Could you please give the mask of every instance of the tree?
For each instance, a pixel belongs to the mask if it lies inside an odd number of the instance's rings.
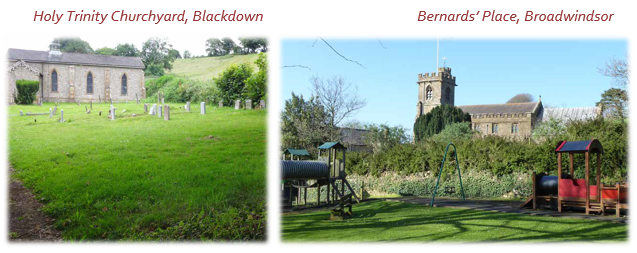
[[[178,50],[174,49],[170,49],[172,50],[169,50],[169,56],[173,59],[180,59],[182,58]]]
[[[302,95],[298,96],[292,93],[292,98],[286,101],[284,109],[282,113],[282,149],[293,148],[303,148],[307,150],[312,154],[316,154],[317,147],[321,144],[330,140],[328,135],[330,127],[328,116],[323,106],[312,96],[309,100],[305,100]]]
[[[445,127],[441,132],[437,134],[432,137],[435,141],[446,143],[462,140],[467,140],[471,139],[476,132],[472,130],[470,126],[470,122],[460,122],[458,123],[453,123]]]
[[[121,56],[136,57],[140,56],[140,51],[136,48],[134,44],[130,44],[127,43],[123,44],[118,44],[115,48],[115,52],[113,55]]]
[[[408,143],[410,139],[405,128],[400,125],[392,127],[385,124],[375,125],[377,124],[371,124],[364,127],[367,131],[364,137],[364,143],[372,148],[374,154],[377,154],[383,151],[394,147],[398,145]]]
[[[88,42],[82,40],[78,37],[59,37],[61,38],[56,38],[52,41],[60,44],[60,51],[62,52],[73,53],[77,53],[90,54],[94,53],[93,49],[91,47]]]
[[[267,50],[267,40],[268,39],[255,37],[255,38],[240,37],[239,40],[243,47],[245,53],[256,53],[258,49],[262,52],[266,52]]]
[[[216,38],[211,38],[207,40],[206,41],[206,51],[208,54],[208,56],[216,56],[223,55],[223,42],[220,40]]]
[[[16,81],[16,89],[17,93],[15,97],[16,104],[21,104],[25,105],[32,104],[36,97],[36,95],[39,89],[39,81],[29,80],[25,80],[21,79]]]
[[[519,103],[530,102],[534,102],[535,100],[533,96],[531,94],[527,93],[521,93],[516,95],[507,101],[506,103]]]
[[[258,58],[255,63],[260,70],[246,80],[245,92],[244,96],[256,102],[262,99],[266,99],[267,91],[267,68],[268,68],[266,55],[263,53],[259,53]]]
[[[346,81],[345,77],[339,76],[335,76],[326,79],[318,76],[311,76],[310,82],[314,91],[314,96],[316,96],[318,101],[325,109],[328,114],[330,125],[333,130],[344,120],[350,117],[366,105],[366,100],[358,98],[357,87]],[[331,140],[337,140],[338,134],[335,130],[330,133]]]
[[[105,55],[114,55],[116,52],[116,50],[112,48],[104,47],[102,48],[96,49],[95,52],[96,54]]]
[[[192,57],[192,56],[189,50],[185,50],[183,54],[183,58],[186,59],[188,59]]]
[[[600,101],[596,103],[597,106],[601,106],[605,117],[613,118],[622,119],[626,118],[627,114],[628,95],[626,90],[617,88],[612,88],[605,91],[604,92]]]
[[[606,63],[604,68],[599,68],[598,70],[602,75],[613,78],[612,79],[613,84],[620,88],[626,88],[629,83],[628,74],[629,76],[628,63],[624,60],[620,60],[612,58]]]
[[[246,84],[246,80],[251,77],[253,72],[253,68],[249,64],[243,63],[238,65],[232,65],[227,68],[216,78],[214,80],[219,91],[219,98],[223,100],[225,103],[229,103],[239,99],[243,98],[244,91]]]
[[[172,63],[175,59],[169,54],[172,47],[166,40],[154,37],[155,38],[150,38],[144,43],[142,48],[141,55],[142,60],[146,67],[145,74],[159,76],[163,75],[163,70],[168,68],[168,70],[172,69]]]
[[[444,104],[434,108],[429,112],[417,118],[417,119],[414,125],[414,133],[415,141],[419,142],[427,138],[439,133],[449,124],[461,122],[470,122],[471,118],[470,114],[464,112],[459,108],[452,105]]]
[[[222,43],[222,47],[223,53],[225,55],[230,53],[236,45],[234,41],[230,38],[229,37],[225,37],[221,39]]]
[[[562,135],[566,133],[567,128],[565,122],[554,118],[552,118],[543,121],[532,130],[532,138],[536,140],[549,140]]]

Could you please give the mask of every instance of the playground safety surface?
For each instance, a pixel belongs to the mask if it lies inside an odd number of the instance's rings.
[[[464,201],[457,199],[452,199],[436,198],[435,201],[434,206],[438,207],[459,208],[493,211],[507,213],[515,213],[533,215],[554,217],[575,218],[613,222],[627,224],[628,220],[626,216],[618,217],[611,215],[603,215],[593,214],[587,215],[582,211],[568,211],[558,212],[553,210],[543,209],[536,210],[526,209],[519,209],[519,206],[524,202],[522,201],[481,200],[468,200]],[[429,206],[432,198],[414,197],[401,197],[399,198],[388,198],[382,200],[391,201],[395,201],[407,203],[424,205]]]

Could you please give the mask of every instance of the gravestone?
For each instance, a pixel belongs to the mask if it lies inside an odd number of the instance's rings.
[[[61,111],[61,115],[60,122],[64,122],[63,113],[63,108]]]
[[[250,110],[252,109],[252,100],[249,99],[245,101],[245,109]]]
[[[164,98],[162,95],[161,103],[164,104],[165,102]]]
[[[220,100],[219,103],[219,108],[222,108],[223,106],[223,100]]]
[[[50,114],[49,118],[52,118],[53,116],[53,110],[54,109],[50,108]]]
[[[115,120],[116,110],[116,108],[115,107],[111,107],[111,112],[110,110],[111,114],[111,120]]]
[[[260,107],[261,109],[265,109],[266,107],[266,105],[265,100],[260,100]]]
[[[148,105],[146,102],[144,105],[144,113],[148,113]]]
[[[200,105],[200,113],[204,115],[206,114],[206,111],[205,102],[201,102]]]
[[[57,105],[54,106],[53,114],[56,115],[57,113]]]
[[[170,110],[169,105],[164,105],[165,109],[163,110],[165,110],[164,115],[164,120],[168,120],[166,121],[170,120]]]
[[[155,115],[156,111],[156,104],[152,105],[154,106],[151,106],[149,113],[149,115]]]
[[[88,111],[88,107],[86,105],[85,107],[85,111]]]
[[[157,115],[160,119],[162,117],[163,107],[164,106],[159,105],[157,109]]]
[[[20,115],[21,116],[23,116],[23,112],[20,110],[19,109]]]
[[[190,101],[188,101],[185,106],[186,112],[190,113],[191,112],[190,108],[191,110],[190,106],[190,104],[191,106]]]
[[[157,94],[157,102],[158,104],[161,103],[161,94],[159,91]]]
[[[240,100],[236,100],[235,103],[235,110],[236,110],[240,109],[241,101]]]
[[[90,101],[90,108],[92,111],[92,101]]]

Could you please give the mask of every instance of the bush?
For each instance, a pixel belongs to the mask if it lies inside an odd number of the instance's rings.
[[[147,79],[145,85],[147,93],[147,99],[144,101],[151,102],[155,102],[157,97],[157,92],[162,92],[166,101],[177,102],[181,102],[192,101],[190,102],[207,101],[212,102],[216,101],[217,96],[216,87],[212,81],[205,82],[178,77],[170,75],[166,75],[155,79]]]
[[[33,103],[36,97],[36,95],[39,89],[39,81],[27,80],[21,80],[16,80],[17,95],[15,99],[16,103],[20,104],[24,104],[24,105]]]
[[[444,104],[436,107],[429,112],[417,118],[417,119],[414,125],[414,135],[416,142],[418,142],[439,133],[449,124],[461,122],[470,122],[471,120],[470,114],[464,112],[459,108],[455,107],[451,105]]]
[[[219,98],[223,100],[225,104],[229,104],[239,99],[243,98],[246,84],[246,80],[252,76],[253,71],[253,67],[247,63],[243,63],[238,65],[232,65],[226,69],[216,78],[214,80],[219,92]]]

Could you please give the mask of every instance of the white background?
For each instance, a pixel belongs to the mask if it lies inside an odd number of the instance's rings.
[[[636,37],[634,1],[457,1],[348,1],[344,0],[296,1],[173,1],[156,0],[152,1],[60,1],[11,0],[0,3],[0,51],[4,60],[7,48],[27,39],[32,40],[44,39],[48,41],[55,36],[146,37],[156,36],[165,37],[212,37],[265,36],[269,38],[269,59],[268,172],[269,192],[276,193],[278,188],[280,96],[280,40],[284,38],[313,38],[319,35],[325,38],[433,38],[437,37],[507,39],[555,39],[566,38],[629,39],[629,50],[634,47]],[[7,134],[0,136],[0,155],[5,173],[1,173],[0,201],[1,241],[5,252],[51,251],[56,252],[85,252],[138,251],[171,252],[183,250],[207,251],[270,252],[292,251],[303,252],[318,252],[344,250],[352,252],[433,251],[475,252],[508,251],[523,252],[584,250],[589,251],[603,251],[626,250],[634,244],[536,244],[530,245],[508,244],[386,244],[362,243],[345,245],[335,244],[280,244],[278,194],[268,194],[268,197],[268,221],[267,243],[235,244],[178,244],[123,243],[111,244],[8,244],[7,169]],[[195,22],[191,20],[185,25],[180,22],[162,22],[157,25],[151,22],[115,22],[107,21],[100,25],[95,22],[34,22],[33,18],[35,11],[58,12],[82,9],[86,12],[94,9],[103,13],[124,10],[128,13],[146,13],[151,9],[156,13],[180,13],[186,9],[186,16],[191,19],[195,10],[219,13],[223,9],[245,13],[263,13],[263,22]],[[581,13],[615,13],[611,22],[522,22],[518,24],[503,22],[416,22],[420,10],[430,13],[459,13],[494,10],[498,13],[515,13],[522,19],[526,11],[538,13],[573,13],[577,9]],[[0,115],[2,132],[6,133],[6,103],[1,103]],[[0,98],[6,98],[5,71],[0,72],[3,87],[0,91]],[[630,147],[636,144],[636,138],[631,135]],[[630,123],[631,133],[636,128]],[[635,111],[635,105],[631,105],[631,111]],[[631,151],[631,160],[636,156]],[[636,192],[633,186],[631,196]],[[629,53],[631,61],[634,57]]]

